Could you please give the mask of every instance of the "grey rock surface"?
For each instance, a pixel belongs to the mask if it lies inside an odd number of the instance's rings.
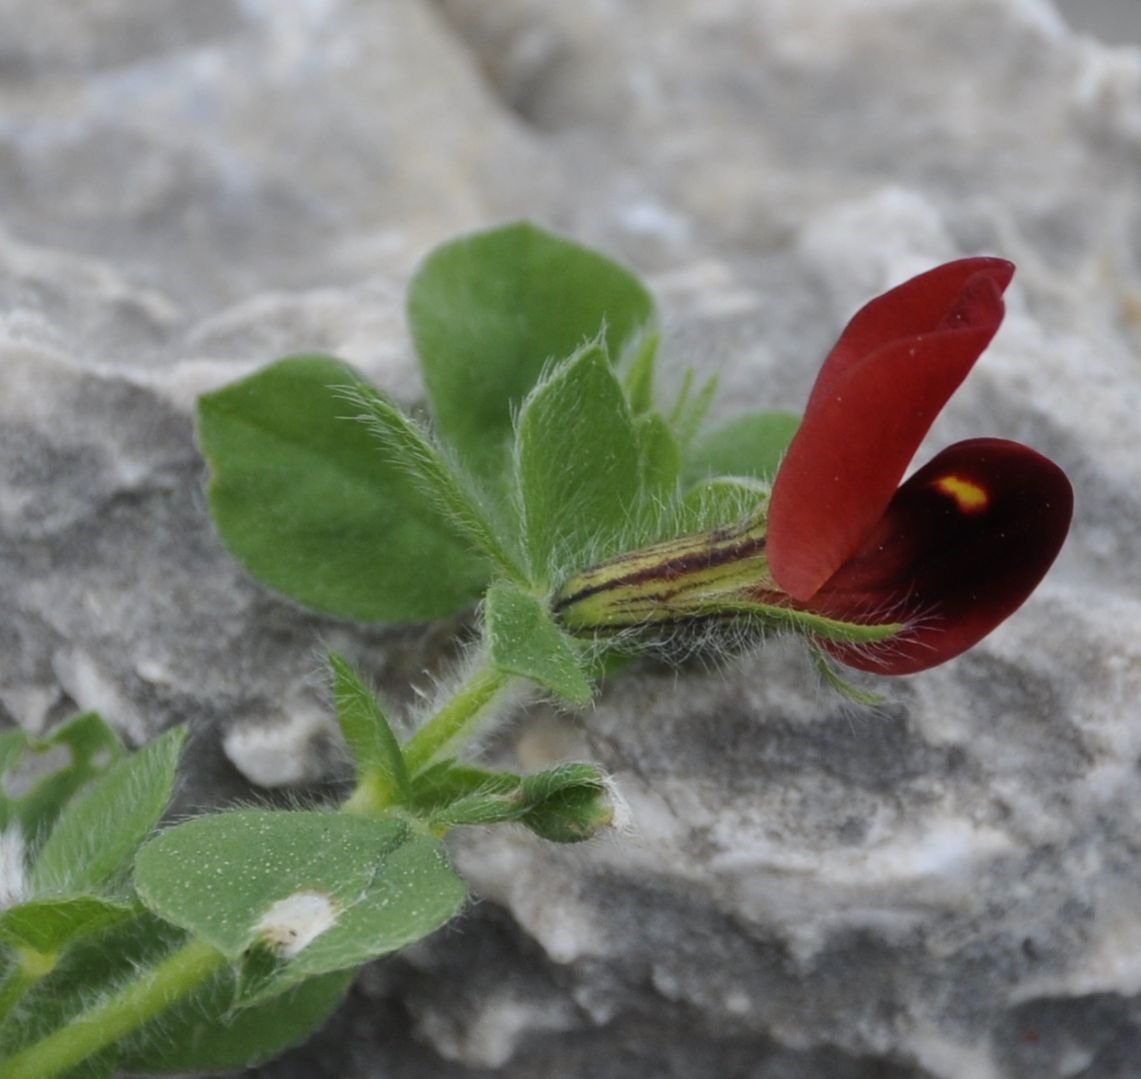
[[[554,5],[535,0],[350,2],[0,0],[0,692],[0,722],[41,731],[77,708],[98,708],[134,741],[183,719],[195,730],[180,808],[216,803],[260,785],[329,784],[343,773],[318,671],[321,647],[336,646],[399,699],[448,664],[456,626],[367,629],[306,615],[247,581],[210,530],[191,422],[194,396],[287,352],[322,348],[354,361],[404,401],[421,392],[401,308],[415,261],[455,232],[525,215],[610,251],[647,275],[665,319],[667,379],[692,362],[722,374],[721,416],[763,405],[798,407],[841,324],[864,299],[940,260],[987,251],[1019,263],[1006,325],[919,455],[962,437],[993,434],[1027,441],[1067,468],[1079,497],[1073,534],[1054,571],[1024,609],[971,653],[937,670],[888,684],[889,704],[871,713],[844,706],[818,686],[793,645],[778,644],[713,671],[632,670],[581,717],[537,710],[495,748],[530,765],[584,755],[613,768],[634,812],[634,833],[570,851],[502,830],[458,836],[452,853],[482,901],[449,930],[364,974],[343,1009],[311,1044],[259,1070],[266,1077],[740,1077],[746,1079],[1119,1079],[1141,1075],[1141,485],[1141,52],[1072,33],[1045,0],[672,0]]]

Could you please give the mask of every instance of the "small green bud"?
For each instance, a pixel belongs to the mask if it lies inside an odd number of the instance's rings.
[[[454,827],[520,822],[545,839],[557,842],[579,842],[593,837],[605,828],[624,826],[629,812],[609,777],[595,765],[586,763],[565,763],[524,777],[506,772],[493,772],[451,762],[437,769],[430,779],[429,788],[416,794],[423,800],[430,827],[442,834]]]
[[[552,842],[569,843],[585,841],[595,837],[604,830],[623,827],[628,823],[629,813],[625,802],[618,793],[611,779],[592,765],[578,764],[563,766],[567,770],[562,782],[557,781],[555,769],[524,780],[540,780],[548,789],[519,820],[538,835]]]

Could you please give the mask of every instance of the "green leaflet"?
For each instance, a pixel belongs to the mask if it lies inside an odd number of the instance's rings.
[[[623,344],[654,317],[653,301],[636,277],[604,256],[527,223],[517,223],[459,239],[436,249],[426,260],[409,286],[408,313],[414,341],[420,356],[439,431],[473,473],[492,485],[503,484],[507,468],[513,414],[550,362],[564,358],[601,333],[609,356],[620,356]]]
[[[168,1074],[231,1071],[258,1064],[305,1040],[339,1004],[357,972],[353,968],[310,978],[261,1004],[235,1010],[233,975],[228,969],[129,1038],[119,1047],[118,1066],[126,1071]]]
[[[503,531],[470,484],[461,477],[459,467],[448,461],[422,430],[380,391],[361,381],[348,399],[350,404],[359,404],[362,417],[377,436],[384,453],[412,479],[425,497],[437,510],[470,544],[503,572],[516,579],[524,578],[511,548],[512,538],[502,536]]]
[[[401,447],[379,445],[376,433],[360,420],[362,378],[347,365],[326,356],[289,357],[198,400],[198,438],[212,470],[209,494],[214,521],[225,543],[255,577],[304,605],[341,616],[363,620],[415,621],[447,616],[477,599],[488,579],[488,564],[421,488],[410,469],[399,462]]]
[[[712,375],[693,393],[696,371],[691,367],[686,369],[675,403],[668,416],[668,422],[680,447],[688,451],[712,403],[718,384],[718,375]]]
[[[525,400],[518,422],[516,459],[517,481],[533,578],[543,580],[555,567],[583,564],[613,551],[631,520],[636,520],[641,497],[641,469],[640,450],[629,407],[602,345],[593,342],[552,370]]]
[[[30,877],[34,894],[63,896],[95,890],[123,872],[140,844],[157,823],[169,800],[179,756],[186,736],[186,728],[176,726],[131,755],[120,760],[81,795],[65,806],[34,861]]]
[[[527,678],[573,704],[584,705],[590,702],[592,695],[590,682],[581,665],[575,647],[554,622],[541,601],[508,582],[496,582],[487,593],[485,614],[491,658],[502,671]]]
[[[677,500],[682,461],[678,444],[668,424],[657,412],[650,412],[637,416],[636,429],[640,448],[642,467],[643,495],[649,524],[662,516]],[[647,535],[646,540],[657,538],[652,535]]]
[[[675,511],[675,528],[678,533],[696,532],[734,524],[746,519],[753,518],[764,511],[769,497],[769,487],[761,481],[746,477],[717,477],[701,482],[690,488]]]
[[[102,930],[133,915],[134,910],[130,905],[91,895],[34,899],[9,907],[0,914],[0,939],[10,944],[26,947],[43,954],[56,953],[75,940]]]
[[[660,336],[657,332],[647,332],[632,340],[628,349],[629,361],[621,364],[625,371],[623,378],[623,387],[634,415],[639,416],[652,410],[654,406],[654,381],[656,362],[656,357]]]
[[[29,843],[45,836],[65,804],[89,783],[124,757],[125,750],[117,734],[94,712],[73,716],[43,738],[34,738],[19,730],[7,731],[0,738],[0,828],[17,821]]]
[[[799,414],[785,411],[769,411],[742,415],[700,438],[687,456],[685,471],[686,478],[690,483],[717,476],[749,476],[771,481],[775,476],[782,457],[800,422]]]
[[[407,802],[409,795],[408,776],[402,751],[376,696],[361,680],[343,658],[333,652],[328,652],[328,659],[334,674],[334,698],[340,727],[354,759],[358,780],[370,778],[376,794],[388,804]]]
[[[138,853],[135,880],[140,899],[156,914],[185,929],[236,961],[255,945],[275,955],[281,964],[245,998],[245,1004],[265,999],[310,976],[350,968],[411,943],[438,928],[458,912],[466,897],[466,888],[449,863],[441,843],[398,818],[297,811],[239,810],[192,820],[161,833]]]

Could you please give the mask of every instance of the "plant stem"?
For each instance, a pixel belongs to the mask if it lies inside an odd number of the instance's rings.
[[[42,978],[52,971],[57,957],[52,953],[43,953],[27,948],[15,948],[16,962],[0,989],[0,1025],[4,1022],[28,991]]]
[[[166,959],[70,1020],[66,1025],[0,1063],[0,1073],[7,1079],[50,1079],[112,1044],[148,1021],[196,988],[228,962],[224,955],[203,941],[192,940]]]
[[[398,803],[398,791],[387,781],[388,777],[381,774],[374,768],[361,773],[356,786],[348,797],[340,804],[340,811],[350,814],[375,815]]]
[[[485,659],[447,702],[404,746],[405,761],[410,775],[414,775],[448,754],[455,752],[474,735],[503,690],[516,679]]]

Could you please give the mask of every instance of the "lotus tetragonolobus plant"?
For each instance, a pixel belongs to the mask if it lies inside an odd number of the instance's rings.
[[[1015,268],[1000,258],[956,260],[919,275],[868,303],[852,318],[822,366],[802,420],[773,482],[770,499],[747,519],[620,556],[571,577],[555,596],[554,609],[566,627],[578,633],[650,631],[716,620],[745,618],[800,631],[847,665],[884,674],[908,674],[940,664],[971,647],[1015,611],[1036,587],[1061,549],[1072,515],[1072,488],[1059,466],[1023,444],[995,438],[977,438],[953,444],[899,484],[930,425],[997,332],[1004,313],[1002,296]]]

